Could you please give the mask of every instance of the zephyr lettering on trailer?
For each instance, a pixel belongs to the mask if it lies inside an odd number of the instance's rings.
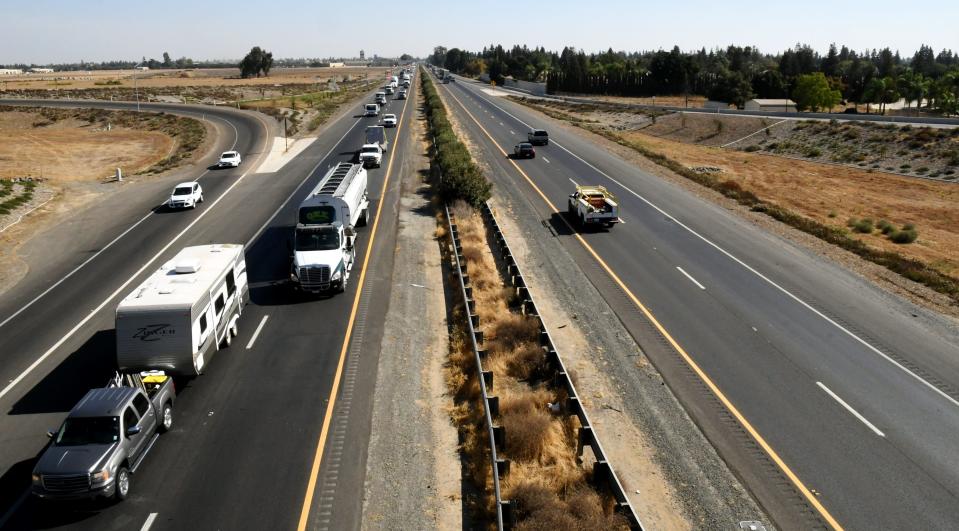
[[[135,339],[139,339],[142,341],[156,341],[162,338],[159,336],[171,335],[175,335],[176,331],[174,328],[170,328],[170,324],[156,324],[139,328],[132,336]]]

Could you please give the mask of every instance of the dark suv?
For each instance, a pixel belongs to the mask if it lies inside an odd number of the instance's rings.
[[[535,158],[535,151],[533,145],[527,142],[517,144],[514,148],[514,152],[513,154],[514,158]]]

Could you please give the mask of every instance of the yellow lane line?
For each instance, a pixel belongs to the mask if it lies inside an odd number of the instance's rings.
[[[368,265],[372,252],[381,212],[384,203],[399,140],[405,118],[408,122],[408,118],[405,112],[410,99],[406,99],[403,104],[402,117],[397,127],[393,148],[391,152],[374,219],[360,274],[354,299],[336,370],[313,461],[297,529],[301,531],[306,531],[323,454],[335,405],[346,356],[360,301]],[[415,80],[411,87],[415,86]]]
[[[843,529],[839,523],[820,502],[815,495],[811,492],[751,423],[745,417],[687,352],[672,336],[651,312],[633,293],[613,270],[561,214],[560,217],[578,241],[593,257],[643,314],[666,339],[673,348],[757,443],[833,529],[839,531]],[[526,180],[554,213],[562,214],[527,174],[513,159],[507,159]],[[455,100],[463,110],[483,132],[503,155],[508,155],[473,115],[451,91],[447,89],[447,94]]]

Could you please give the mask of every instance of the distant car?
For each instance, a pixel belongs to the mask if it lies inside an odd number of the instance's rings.
[[[386,127],[396,127],[397,123],[397,118],[395,114],[386,114],[383,118],[383,125]]]
[[[394,93],[394,90],[392,86],[388,86],[384,88],[386,95],[390,95]]]
[[[534,145],[548,145],[549,141],[549,136],[547,131],[540,129],[534,129],[528,132],[528,142]]]
[[[397,95],[397,99],[402,100],[406,99],[407,97],[407,91],[405,90],[400,90]]]
[[[535,158],[535,150],[532,144],[527,142],[517,144],[514,148],[514,158]]]
[[[236,151],[227,151],[222,153],[219,159],[217,166],[220,167],[238,167],[241,163],[241,155]]]
[[[186,182],[176,185],[170,197],[166,202],[166,206],[171,209],[196,208],[197,204],[203,202],[203,195],[201,186],[196,181],[191,182]]]
[[[362,146],[358,156],[360,162],[365,167],[380,167],[382,162],[383,150],[376,144],[367,144]]]
[[[365,116],[369,117],[372,116],[379,116],[379,105],[375,103],[365,104]]]

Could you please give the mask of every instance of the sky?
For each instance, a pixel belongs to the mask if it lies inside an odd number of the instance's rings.
[[[485,1],[419,0],[370,2],[262,0],[125,1],[111,0],[0,0],[0,64],[26,63],[46,64],[120,59],[161,58],[163,52],[198,59],[239,59],[256,44],[272,52],[275,58],[356,57],[362,48],[368,56],[428,55],[436,45],[477,51],[490,44],[542,46],[558,51],[566,45],[591,52],[609,49],[630,51],[664,49],[677,45],[684,50],[724,47],[730,44],[758,46],[764,52],[775,53],[803,42],[824,53],[833,41],[859,51],[888,46],[908,57],[922,44],[959,51],[959,1],[931,0],[920,5],[901,2],[850,0],[808,0],[804,2],[687,0],[683,2],[606,0]]]

